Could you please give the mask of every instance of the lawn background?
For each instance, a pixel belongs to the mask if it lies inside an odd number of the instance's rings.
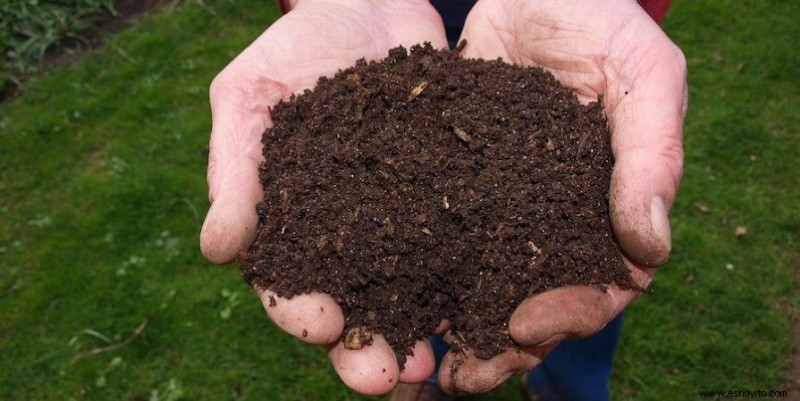
[[[84,60],[28,82],[23,96],[0,107],[0,400],[364,400],[341,385],[321,349],[302,345],[273,327],[234,266],[214,267],[200,257],[197,237],[207,206],[205,180],[206,147],[210,125],[206,88],[216,73],[280,14],[271,2],[248,0],[179,1],[112,38],[110,46],[91,52]],[[798,317],[798,262],[800,258],[800,164],[797,160],[800,93],[800,5],[795,1],[719,1],[709,2],[676,1],[664,27],[686,54],[690,73],[690,107],[685,129],[686,168],[682,187],[672,213],[674,254],[653,283],[654,292],[630,306],[612,380],[612,398],[626,400],[697,399],[697,390],[787,389],[787,371],[792,353],[792,317]],[[522,400],[516,379],[494,392],[466,400]],[[138,327],[144,328],[122,347],[94,355],[86,352],[130,339]]]

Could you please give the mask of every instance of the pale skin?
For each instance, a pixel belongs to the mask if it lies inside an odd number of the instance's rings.
[[[610,191],[612,224],[633,279],[641,286],[647,288],[655,269],[668,259],[671,243],[667,212],[673,202],[682,173],[682,126],[686,105],[686,68],[683,55],[634,0],[480,0],[469,14],[462,36],[469,42],[463,52],[464,57],[492,59],[499,57],[514,64],[542,66],[575,91],[584,103],[602,96],[611,127],[615,164]],[[252,243],[257,225],[255,206],[262,194],[256,171],[261,161],[261,132],[271,125],[270,109],[282,99],[312,86],[320,75],[330,75],[362,58],[370,60],[384,58],[390,48],[428,42],[439,49],[447,46],[442,20],[427,0],[299,0],[292,3],[292,10],[272,25],[215,78],[210,91],[213,126],[211,135],[208,174],[210,208],[201,232],[201,251],[213,263],[228,263]],[[487,360],[451,353],[446,356],[440,371],[440,385],[450,393],[475,393],[489,390],[513,375],[530,370],[562,340],[588,336],[600,330],[640,294],[612,287],[605,292],[589,287],[574,286],[552,290],[524,301],[510,318],[510,334],[521,347]],[[433,370],[433,355],[428,342],[420,341],[402,371],[385,339],[376,335],[373,345],[357,350],[347,350],[339,340],[344,326],[341,308],[326,294],[311,294],[284,300],[263,289],[260,294],[269,318],[280,328],[306,342],[325,346],[334,368],[347,386],[362,394],[385,394],[400,382],[413,383],[425,380]],[[449,369],[455,357],[463,359],[454,375]],[[271,307],[270,296],[277,300]]]

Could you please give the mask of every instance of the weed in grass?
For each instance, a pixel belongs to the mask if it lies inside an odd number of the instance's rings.
[[[184,398],[184,392],[183,388],[179,382],[175,379],[171,379],[161,388],[152,390],[150,394],[149,401],[178,401]]]
[[[92,34],[99,34],[95,23],[103,16],[116,14],[113,0],[76,0],[70,1],[48,0],[39,0],[35,1],[0,1],[0,49],[2,53],[2,62],[0,62],[0,90],[10,83],[21,86],[21,76],[41,71],[44,65],[45,55],[50,51],[58,50],[77,45],[88,46]]]
[[[230,319],[233,311],[241,302],[240,295],[240,291],[232,291],[224,287],[220,292],[220,293],[224,300],[222,309],[220,310],[219,315],[224,321]]]
[[[95,381],[95,386],[99,388],[105,387],[108,381],[106,377],[110,374],[123,364],[123,359],[119,356],[112,358],[107,367],[100,371]]]

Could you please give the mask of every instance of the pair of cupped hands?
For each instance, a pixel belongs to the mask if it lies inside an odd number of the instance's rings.
[[[601,96],[609,120],[615,164],[610,189],[610,209],[613,228],[634,281],[643,288],[647,287],[656,267],[666,261],[672,244],[668,216],[683,171],[682,124],[687,104],[686,69],[683,54],[634,0],[493,0],[479,0],[467,17],[462,36],[468,43],[461,53],[465,58],[502,59],[513,64],[544,67],[586,103]],[[441,18],[427,0],[300,0],[229,64],[211,83],[210,98],[213,124],[207,175],[211,205],[201,232],[201,249],[206,258],[215,263],[228,263],[253,242],[258,223],[256,205],[263,195],[257,172],[262,159],[261,133],[272,124],[270,109],[294,93],[313,87],[319,77],[353,65],[357,59],[375,60],[386,57],[390,48],[429,42],[436,48],[448,47]],[[475,393],[492,389],[514,374],[532,370],[560,341],[588,336],[601,330],[640,293],[612,287],[605,291],[583,285],[553,289],[523,301],[509,320],[509,332],[520,349],[511,349],[489,360],[482,360],[470,354],[452,371],[453,352],[446,355],[439,372],[440,386],[449,393]],[[344,321],[341,310],[329,295],[317,293],[280,300],[271,308],[268,301],[274,294],[267,289],[259,291],[270,319],[283,330],[305,342],[325,346],[333,366],[347,387],[364,394],[384,394],[400,383],[424,382],[434,370],[434,357],[428,341],[419,341],[401,371],[393,351],[382,336],[375,335],[373,345],[357,350],[345,349],[341,341]]]

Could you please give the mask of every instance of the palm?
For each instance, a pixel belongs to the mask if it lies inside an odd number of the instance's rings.
[[[392,10],[376,10],[366,7],[355,8],[321,1],[310,1],[280,19],[219,74],[211,88],[211,100],[214,128],[212,133],[209,172],[210,191],[212,195],[224,193],[215,186],[224,185],[214,172],[220,162],[228,162],[236,157],[244,157],[253,161],[260,161],[260,135],[270,123],[270,109],[281,100],[296,92],[312,87],[320,76],[329,75],[361,58],[373,59],[383,57],[389,48],[401,44],[408,45],[427,40],[440,45],[444,43],[444,36],[437,24],[439,19],[432,8],[395,6]],[[247,241],[239,241],[235,244],[215,236],[215,245],[202,247],[210,260],[219,262],[232,259]],[[417,23],[416,29],[412,29],[413,23]]]
[[[349,5],[323,1],[306,1],[290,13],[276,21],[268,30],[234,60],[220,75],[219,79],[228,79],[233,86],[253,85],[262,86],[267,82],[277,86],[260,95],[286,95],[312,86],[320,76],[329,75],[339,69],[352,65],[358,58],[375,59],[385,57],[388,49],[401,44],[407,46],[425,41],[430,41],[440,45],[444,44],[444,37],[438,25],[438,17],[432,8],[396,4],[379,8],[358,3]],[[274,104],[280,99],[273,96],[262,96],[261,102]]]

